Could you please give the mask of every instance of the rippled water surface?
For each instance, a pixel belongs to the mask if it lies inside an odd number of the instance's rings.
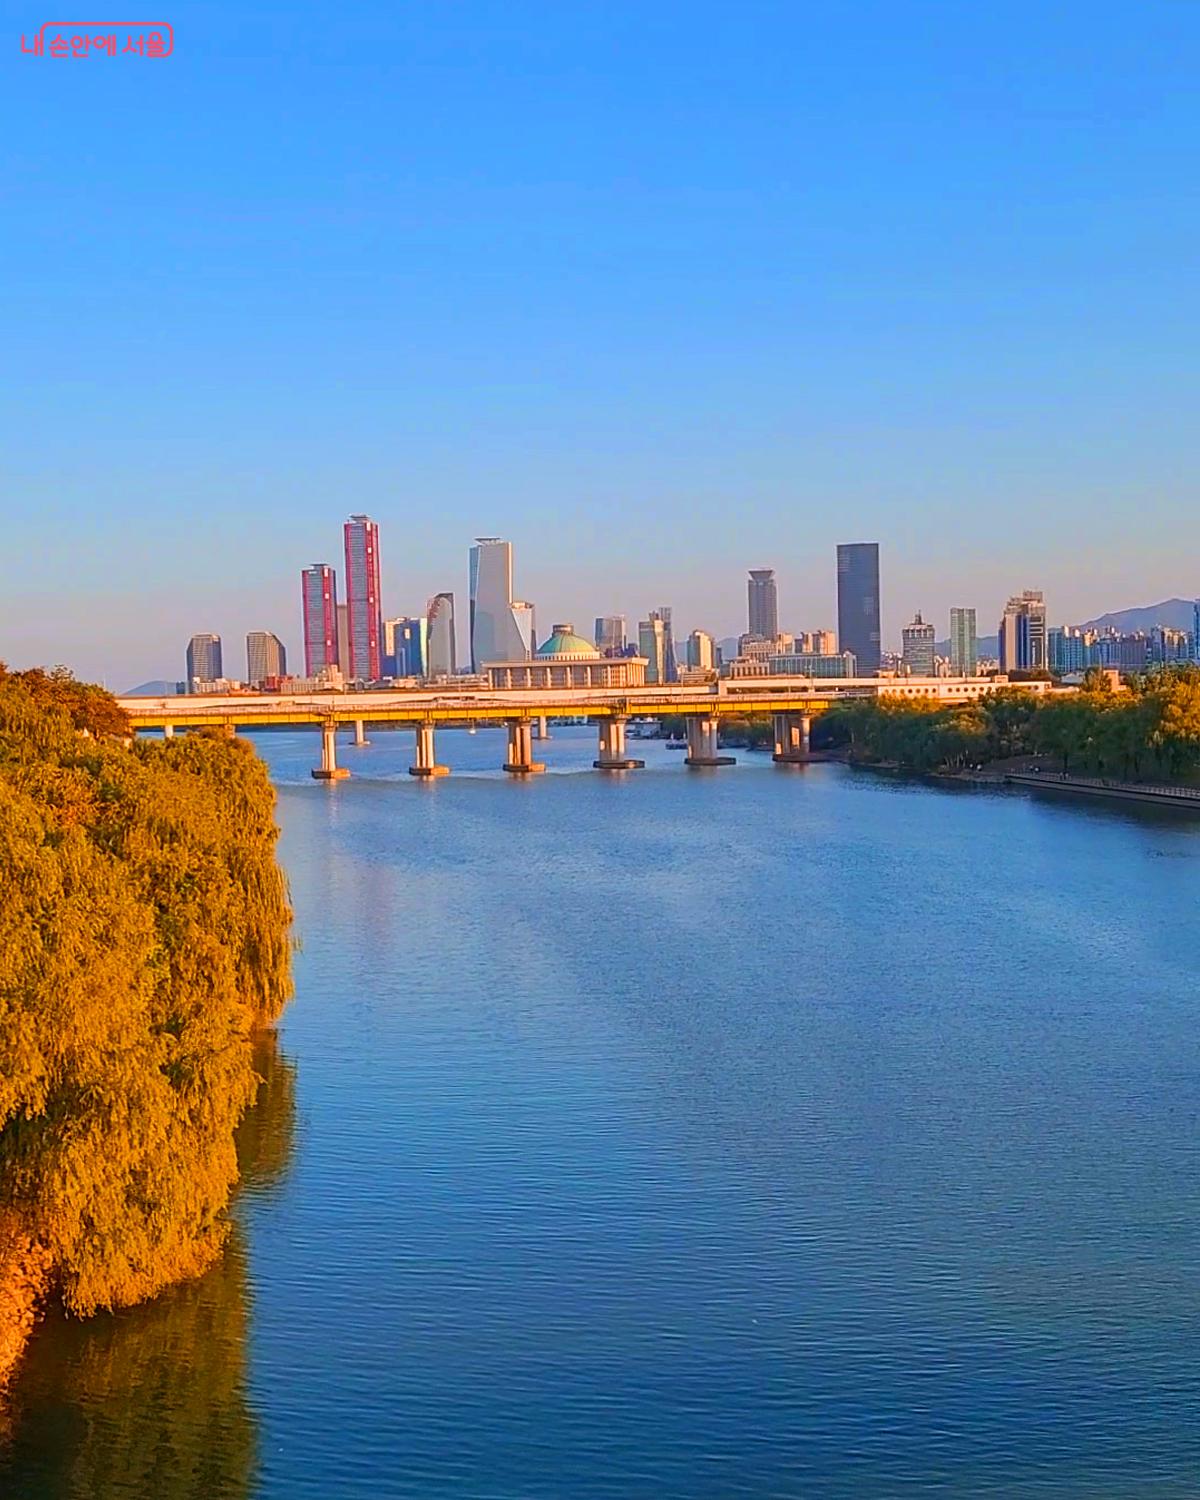
[[[232,1250],[216,1273],[145,1308],[80,1326],[51,1321],[36,1339],[14,1397],[14,1434],[0,1473],[4,1497],[494,1497],[498,1500],[771,1496],[1195,1497],[1200,1491],[1200,1250],[1197,1129],[1200,1041],[1195,912],[1200,888],[1200,823],[1008,795],[938,790],[823,766],[790,771],[751,755],[729,770],[689,774],[661,744],[646,745],[647,770],[610,780],[591,772],[592,734],[564,728],[543,748],[552,774],[520,784],[501,775],[502,736],[442,734],[438,749],[457,774],[433,787],[409,779],[410,736],[389,733],[343,755],[355,779],[333,788],[310,781],[314,736],[265,736],[302,940],[296,1000],[259,1066],[268,1081],[243,1143],[247,1177]]]

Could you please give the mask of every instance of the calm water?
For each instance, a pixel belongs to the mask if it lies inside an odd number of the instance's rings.
[[[937,791],[822,766],[787,772],[746,754],[736,769],[694,775],[652,743],[646,771],[614,780],[591,774],[592,734],[564,729],[543,749],[554,773],[521,785],[502,777],[500,735],[443,734],[438,748],[459,774],[433,787],[410,780],[408,735],[344,751],[356,779],[334,788],[312,784],[313,736],[266,737],[302,940],[296,1001],[260,1065],[268,1080],[243,1144],[247,1174],[232,1251],[213,1275],[146,1308],[83,1325],[51,1322],[36,1339],[16,1394],[13,1443],[0,1471],[4,1497],[272,1497],[494,1497],[498,1500],[771,1496],[1195,1497],[1200,1491],[1200,1007],[1195,940],[1200,824],[1009,795]]]

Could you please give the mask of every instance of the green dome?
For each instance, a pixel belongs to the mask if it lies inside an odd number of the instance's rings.
[[[553,625],[551,635],[538,650],[536,654],[538,659],[561,657],[571,657],[593,659],[599,659],[600,654],[594,645],[574,633],[572,625],[567,623]]]

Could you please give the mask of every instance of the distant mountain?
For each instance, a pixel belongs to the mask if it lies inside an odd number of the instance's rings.
[[[121,696],[132,697],[164,697],[177,695],[178,689],[178,683],[173,681],[156,680],[146,682],[130,689]]]
[[[1181,630],[1191,630],[1193,626],[1193,601],[1176,598],[1172,598],[1150,606],[1115,611],[1085,622],[1086,626],[1101,630],[1112,628],[1124,633],[1145,632],[1157,626]]]
[[[977,637],[977,656],[981,658],[994,658],[998,656],[999,648],[997,635]],[[951,648],[950,639],[935,642],[935,653],[944,657],[949,657]]]

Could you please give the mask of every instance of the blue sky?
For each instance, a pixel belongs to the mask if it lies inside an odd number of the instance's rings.
[[[1184,3],[630,3],[206,4],[161,0],[177,39],[171,60],[22,58],[18,42],[51,14],[4,0],[0,98],[6,153],[0,214],[0,517],[8,566],[0,599],[0,655],[17,664],[62,660],[115,686],[178,673],[191,631],[219,630],[236,667],[246,628],[269,628],[299,647],[298,569],[314,559],[340,563],[340,521],[363,509],[381,522],[386,612],[413,613],[438,588],[465,595],[467,546],[476,533],[512,538],[519,591],[537,603],[540,625],[671,603],[679,628],[741,629],[747,566],[775,565],[788,628],[832,625],[836,541],[879,539],[887,637],[918,608],[942,627],[950,604],[976,604],[986,630],[1009,591],[1043,586],[1056,620],[1200,590],[1195,531],[1197,484],[1200,7]]]

